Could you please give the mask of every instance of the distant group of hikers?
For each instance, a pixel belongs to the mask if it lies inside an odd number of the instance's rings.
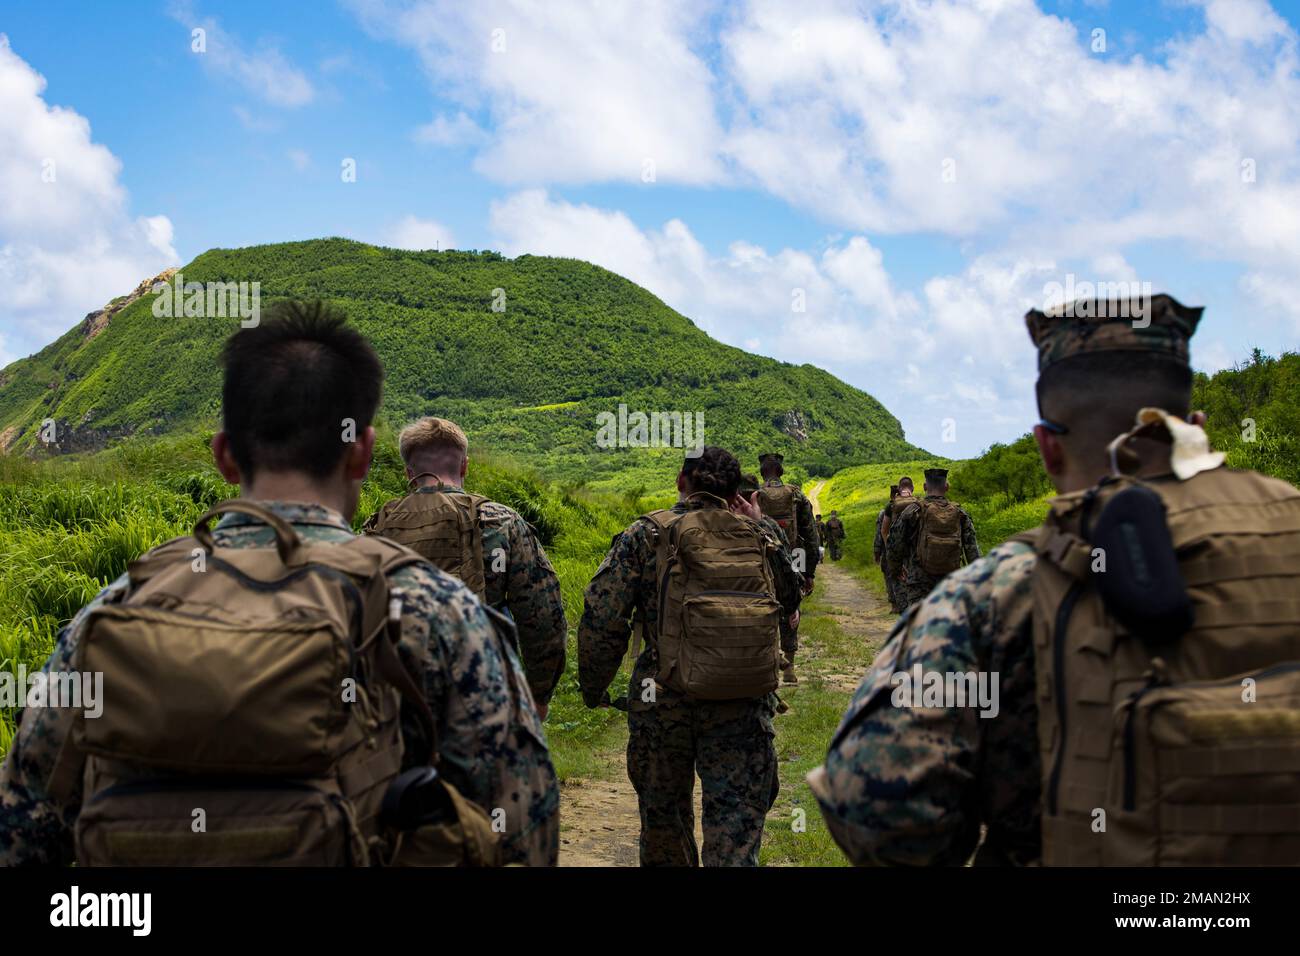
[[[557,577],[534,530],[511,508],[465,491],[469,441],[452,421],[424,417],[399,435],[409,493],[380,507],[357,536],[350,530],[373,453],[384,369],[369,342],[325,305],[290,301],[225,344],[221,430],[211,442],[217,468],[241,493],[202,516],[191,533],[144,554],[63,628],[46,668],[50,678],[102,672],[106,700],[98,717],[70,707],[26,707],[0,775],[0,862],[57,864],[554,865],[558,860],[560,795],[542,724],[565,665],[567,625]],[[1300,862],[1300,731],[1300,493],[1283,481],[1223,467],[1192,410],[1188,343],[1202,312],[1158,295],[1142,314],[1101,301],[1025,316],[1039,359],[1037,445],[1058,493],[1044,523],[981,556],[968,515],[947,499],[947,471],[927,468],[923,499],[903,476],[877,520],[874,550],[898,618],[809,781],[830,833],[852,861],[864,864],[1239,864]],[[577,635],[578,681],[585,705],[627,710],[627,772],[638,794],[642,865],[755,865],[779,783],[774,737],[780,683],[795,683],[800,601],[813,590],[823,540],[835,561],[847,534],[836,511],[824,524],[799,489],[784,482],[781,454],[763,454],[757,479],[723,448],[708,445],[685,456],[673,507],[644,514],[617,536],[586,589]],[[630,645],[634,661],[625,696],[609,692]],[[701,780],[703,847],[695,845],[693,788]]]

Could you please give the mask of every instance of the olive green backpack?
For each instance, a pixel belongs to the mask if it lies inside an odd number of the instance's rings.
[[[734,700],[760,697],[777,688],[779,680],[781,607],[777,601],[768,552],[774,546],[753,521],[734,514],[724,506],[699,508],[680,514],[667,509],[642,516],[656,528],[656,562],[659,600],[657,618],[658,683],[691,697],[704,700]]]
[[[162,544],[130,565],[128,587],[88,613],[72,661],[76,671],[102,674],[106,697],[99,717],[80,713],[51,787],[66,802],[75,802],[76,772],[82,770],[82,801],[75,828],[76,856],[81,865],[487,865],[500,863],[500,847],[487,815],[438,776],[435,723],[419,685],[398,657],[403,595],[389,588],[388,575],[421,559],[411,551],[383,539],[358,537],[341,543],[305,542],[287,521],[252,501],[228,501],[200,517],[192,535]],[[276,547],[218,547],[207,525],[218,513],[253,515],[274,529]],[[421,751],[407,754],[403,719],[420,728]]]
[[[1282,480],[1220,467],[1182,481],[1121,479],[1055,499],[1045,525],[1017,537],[1035,545],[1038,555],[1033,578],[1033,625],[1043,782],[1043,862],[1048,865],[1300,865],[1300,493]],[[1141,579],[1150,572],[1152,539],[1165,537],[1158,524],[1166,525],[1174,557],[1173,591],[1182,595],[1190,624],[1179,636],[1153,641],[1149,629],[1122,623],[1103,598],[1102,588],[1129,587],[1138,613],[1149,609],[1169,587]],[[1100,517],[1119,492],[1137,487],[1153,491],[1163,506],[1163,520],[1146,526],[1140,536],[1118,524],[1117,546],[1098,548]],[[1114,583],[1118,552],[1131,549],[1140,556]]]
[[[445,491],[440,483],[436,492],[413,491],[405,497],[388,502],[366,521],[363,534],[381,536],[410,548],[442,570],[462,581],[481,601],[485,601],[485,569],[479,508],[488,498],[463,492]]]
[[[963,558],[961,538],[961,511],[954,503],[944,500],[923,499],[919,502],[921,510],[917,532],[916,555],[919,567],[931,576],[943,576],[961,567]]]

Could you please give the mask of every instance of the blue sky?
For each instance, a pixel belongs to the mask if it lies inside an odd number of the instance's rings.
[[[1294,349],[1300,333],[1300,88],[1296,4],[1257,0],[1150,2],[990,0],[986,2],[617,3],[255,2],[74,3],[60,1],[0,6],[0,314],[0,363],[31,353],[112,296],[207,249],[333,235],[414,248],[448,246],[585,257],[637,280],[721,340],[787,361],[819,364],[880,398],[903,422],[910,441],[956,457],[1021,435],[1032,421],[1032,353],[1020,319],[1053,281],[1142,282],[1208,309],[1192,351],[1195,364],[1212,371],[1247,357],[1251,348]],[[343,159],[357,160],[357,182],[341,181]],[[205,30],[206,50],[192,50],[192,30]],[[47,160],[59,170],[55,183],[40,179]],[[945,419],[955,421],[956,441],[942,441]]]

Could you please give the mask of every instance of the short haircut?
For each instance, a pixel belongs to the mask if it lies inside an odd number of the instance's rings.
[[[741,481],[741,470],[738,460],[729,452],[717,446],[705,446],[701,453],[687,456],[682,467],[682,473],[687,476],[693,492],[706,492],[728,500],[735,495]]]
[[[902,476],[899,481],[898,487],[900,491],[905,488],[914,489],[914,484],[912,479],[907,476]]]
[[[225,370],[222,398],[223,427],[229,439],[231,453],[245,482],[260,472],[303,472],[317,479],[331,476],[340,466],[347,452],[346,434],[359,434],[372,423],[382,395],[383,368],[375,351],[358,331],[346,324],[346,315],[321,301],[290,301],[273,304],[261,324],[239,330],[226,341],[221,359]]]
[[[760,462],[760,472],[764,477],[773,476],[782,476],[784,472],[783,463],[774,459]]]
[[[461,428],[452,421],[435,417],[425,417],[407,426],[399,435],[400,454],[407,466],[418,473],[427,471],[441,474],[445,470],[458,470],[468,451],[467,437]]]
[[[1043,370],[1038,380],[1036,391],[1040,416],[1069,429],[1061,440],[1068,449],[1091,456],[1103,449],[1112,439],[1134,426],[1136,413],[1145,406],[1158,407],[1175,416],[1187,417],[1191,401],[1192,377],[1190,366],[1177,358],[1147,351],[1098,351],[1081,353],[1054,363]]]

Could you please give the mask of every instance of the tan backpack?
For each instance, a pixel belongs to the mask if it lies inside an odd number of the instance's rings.
[[[882,537],[887,541],[891,527],[895,524],[909,505],[916,503],[920,500],[912,496],[906,496],[898,495],[886,507],[885,517],[882,523]]]
[[[796,492],[793,486],[784,484],[777,486],[763,486],[758,493],[758,504],[764,515],[773,519],[783,530],[791,548],[798,547],[798,514]]]
[[[397,654],[403,597],[388,587],[387,575],[422,559],[393,542],[360,537],[339,543],[305,542],[285,519],[251,501],[228,501],[200,517],[192,536],[162,544],[130,565],[128,589],[88,613],[72,663],[79,673],[102,673],[106,699],[98,718],[81,712],[50,789],[69,797],[84,755],[83,799],[75,830],[76,855],[81,865],[498,865],[501,852],[487,816],[438,776],[435,725],[423,693]],[[275,530],[275,548],[216,547],[208,524],[218,513],[252,514]],[[428,751],[406,754],[401,717],[417,721]]]
[[[918,563],[922,570],[933,576],[943,576],[961,567],[963,558],[961,535],[961,511],[957,505],[945,499],[927,499],[920,499],[921,514],[917,533],[916,554]]]
[[[658,605],[657,623],[658,683],[694,698],[706,700],[734,700],[760,697],[777,688],[779,680],[781,607],[775,598],[775,587],[769,560],[770,542],[754,522],[733,514],[725,507],[701,507],[681,514],[666,509],[642,516],[655,526]]]
[[[443,491],[441,484],[435,493],[414,491],[403,498],[388,502],[366,522],[363,533],[382,536],[411,548],[439,568],[463,581],[481,601],[485,601],[485,569],[479,508],[488,498],[463,492]]]
[[[1183,481],[1118,479],[1091,490],[1054,499],[1046,525],[1025,535],[1039,553],[1033,580],[1033,614],[1043,780],[1043,862],[1048,865],[1300,865],[1300,492],[1280,480],[1220,467]],[[1150,523],[1139,537],[1134,523],[1108,521],[1120,545],[1097,549],[1105,508],[1122,490],[1139,486],[1154,492],[1164,506],[1165,550],[1172,544],[1174,593],[1183,595],[1191,624],[1180,636],[1153,640],[1151,628],[1122,624],[1125,607],[1103,599],[1103,590],[1127,589],[1137,596],[1130,604],[1140,614],[1165,602],[1160,576],[1152,539],[1164,534]],[[1116,555],[1132,545],[1138,560],[1120,561],[1122,578],[1103,580],[1116,571]]]

